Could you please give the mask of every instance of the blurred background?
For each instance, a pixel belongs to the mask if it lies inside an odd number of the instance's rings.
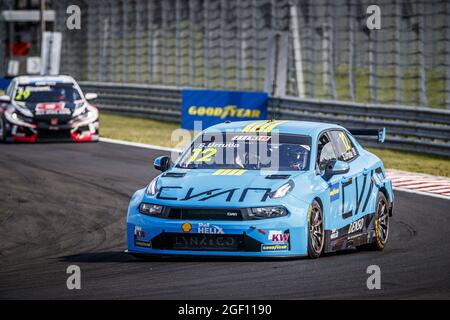
[[[21,74],[68,74],[78,80],[84,91],[98,93],[103,137],[172,146],[171,132],[179,126],[182,116],[181,104],[183,89],[192,88],[266,92],[270,95],[268,102],[268,118],[330,122],[350,128],[387,128],[387,142],[380,146],[375,140],[360,138],[365,145],[445,157],[450,157],[450,0],[331,0],[57,0],[0,0],[0,91],[6,87],[11,77]],[[377,151],[389,165],[395,166],[399,154],[388,154]],[[419,164],[420,169],[450,175],[450,171],[437,164],[433,170]],[[407,170],[415,170],[421,159],[408,160]],[[157,122],[145,122],[142,130],[137,130],[136,120],[150,119]],[[370,22],[379,21],[379,30],[373,26]]]
[[[272,67],[267,57],[281,57],[274,68],[286,69],[285,84],[278,88],[278,93],[292,96],[347,101],[409,105],[436,108],[450,108],[450,0],[379,0],[375,2],[381,9],[381,30],[369,30],[366,25],[368,15],[366,10],[374,1],[356,0],[82,0],[0,0],[0,75],[6,75],[8,61],[15,53],[10,49],[18,39],[30,45],[25,55],[39,56],[40,32],[41,24],[30,15],[26,17],[12,13],[16,10],[30,10],[36,13],[34,17],[38,19],[42,1],[45,7],[45,30],[62,32],[61,73],[69,74],[80,80],[125,83],[139,83],[175,86],[251,90],[272,90],[267,75]],[[74,4],[82,8],[81,31],[66,28],[67,7]]]

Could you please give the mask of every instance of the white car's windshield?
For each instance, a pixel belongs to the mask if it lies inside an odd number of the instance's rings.
[[[265,135],[241,133],[218,133],[216,134],[206,134],[199,136],[183,154],[177,164],[177,167],[191,169],[245,169],[252,170],[269,169],[278,171],[299,170],[307,170],[310,156],[311,140],[310,136],[281,134]]]
[[[36,84],[19,85],[14,95],[15,101],[22,102],[34,103],[47,102],[73,102],[81,99],[81,95],[77,89],[73,84],[67,83],[53,83],[55,84],[35,85]]]

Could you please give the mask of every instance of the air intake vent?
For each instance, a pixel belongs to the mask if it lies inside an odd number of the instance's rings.
[[[287,179],[291,176],[290,175],[274,174],[272,175],[268,175],[264,178],[269,179],[279,179],[284,180],[282,179]]]
[[[186,174],[187,173],[177,172],[179,173],[175,172],[168,172],[170,173],[165,173],[164,172],[163,177],[165,177],[180,178],[185,176]]]

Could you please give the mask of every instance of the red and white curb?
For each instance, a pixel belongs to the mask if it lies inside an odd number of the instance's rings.
[[[398,170],[390,169],[386,170],[387,175],[392,181],[394,190],[426,195],[450,200],[450,178],[433,176],[431,175],[407,172]]]

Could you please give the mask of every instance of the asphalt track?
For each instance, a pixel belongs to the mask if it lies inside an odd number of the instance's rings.
[[[303,259],[276,261],[205,259],[154,259],[150,261],[140,261],[123,253],[125,246],[125,227],[126,209],[129,198],[135,190],[147,184],[156,173],[151,166],[154,157],[165,152],[104,143],[91,144],[0,145],[0,299],[186,299],[223,299],[380,298],[388,299],[399,298],[450,298],[450,201],[419,195],[397,192],[395,215],[391,222],[391,232],[389,245],[384,252],[352,251],[326,256],[316,260]],[[77,264],[81,269],[82,290],[68,290],[66,286],[66,267]],[[368,265],[378,265],[381,269],[381,290],[368,290],[366,286]]]

